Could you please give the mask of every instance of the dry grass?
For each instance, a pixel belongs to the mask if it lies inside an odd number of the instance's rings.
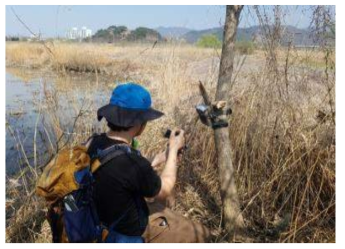
[[[49,68],[61,72],[96,72],[108,75],[112,75],[119,71],[123,73],[135,71],[145,66],[145,70],[156,69],[155,66],[164,62],[168,57],[165,55],[170,54],[171,49],[174,49],[174,45],[158,45],[153,49],[151,44],[119,45],[115,46],[112,44],[85,44],[81,45],[77,43],[62,43],[58,42],[52,43],[45,43],[49,50],[39,43],[8,42],[6,45],[6,66],[17,66],[33,68],[41,67],[42,68]],[[180,60],[187,61],[193,58],[200,59],[200,55],[206,58],[211,54],[215,52],[211,49],[204,49],[202,53],[199,53],[200,49],[192,46],[185,45],[179,47],[179,49],[174,51]]]
[[[238,56],[235,70],[236,78],[232,91],[230,101],[233,111],[230,121],[230,132],[237,183],[243,214],[248,230],[248,237],[245,241],[262,242],[335,242],[335,129],[334,54],[330,53],[327,64],[324,61],[327,51],[310,52],[292,51],[295,59],[289,61],[286,67],[286,51],[279,50],[278,71],[273,71],[265,65],[265,58],[260,50],[247,57]],[[55,55],[55,59],[40,50],[40,44],[29,44],[11,43],[6,46],[6,65],[28,66],[47,66],[52,69],[64,72],[76,67],[80,71],[100,72],[101,74],[114,75],[127,80],[136,80],[147,86],[152,91],[156,106],[166,112],[166,117],[152,123],[140,139],[141,150],[149,157],[161,150],[166,142],[160,134],[168,127],[178,126],[187,130],[187,141],[189,148],[185,153],[179,172],[174,209],[192,219],[200,221],[212,230],[214,242],[223,242],[225,233],[221,227],[221,202],[219,192],[218,176],[212,131],[195,121],[196,114],[193,107],[202,100],[198,95],[197,81],[202,79],[209,91],[214,93],[218,72],[217,51],[177,45],[158,46],[153,49],[146,45],[128,46],[61,44],[50,45]],[[49,238],[49,230],[36,225],[42,221],[42,209],[35,197],[29,196],[29,202],[17,204],[27,213],[31,213],[31,221],[23,215],[9,213],[10,209],[16,206],[10,202],[7,211],[8,216],[7,241],[45,241],[41,238]],[[87,100],[85,106],[92,106],[78,120],[75,130],[80,136],[72,135],[68,144],[72,145],[83,141],[94,129],[90,121],[97,107],[92,100],[90,91],[85,94]],[[81,106],[71,92],[68,96],[63,92],[64,86],[45,92],[46,115],[51,115],[57,135],[62,135],[59,116],[54,114],[59,107],[54,93],[66,96],[75,104],[75,114]],[[307,57],[319,62],[318,67],[310,67],[300,63]],[[14,228],[29,231],[27,235],[19,238],[12,232]],[[90,90],[105,87],[100,85],[91,85]],[[24,53],[18,52],[32,49],[37,53]],[[27,189],[32,190],[33,181],[27,183]],[[8,194],[9,199],[19,200],[15,195]],[[28,196],[25,190],[22,196]]]

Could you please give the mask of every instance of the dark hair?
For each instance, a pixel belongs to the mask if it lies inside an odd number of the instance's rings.
[[[107,126],[113,131],[119,132],[123,131],[127,131],[132,127],[123,127],[115,125],[109,122],[108,121]]]

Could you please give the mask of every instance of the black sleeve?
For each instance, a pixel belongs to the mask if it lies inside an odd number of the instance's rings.
[[[161,188],[161,179],[157,174],[152,167],[150,162],[145,158],[143,157],[139,157],[135,156],[136,165],[137,177],[137,185],[136,183],[137,190],[139,194],[145,197],[152,197],[156,196],[159,192]]]

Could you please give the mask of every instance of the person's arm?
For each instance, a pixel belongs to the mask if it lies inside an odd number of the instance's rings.
[[[156,170],[164,163],[166,163],[168,157],[169,149],[167,148],[166,150],[160,153],[155,156],[151,163],[151,166]]]
[[[184,131],[176,129],[172,131],[169,141],[169,149],[168,156],[165,167],[160,176],[161,180],[161,187],[160,191],[156,197],[156,198],[160,199],[164,199],[168,197],[172,193],[174,186],[176,182],[177,168],[177,158],[179,149],[183,148],[183,147],[185,143],[184,135]]]

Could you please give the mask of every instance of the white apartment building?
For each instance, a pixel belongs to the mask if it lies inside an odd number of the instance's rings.
[[[66,34],[66,38],[70,40],[84,39],[92,36],[92,30],[84,26],[79,31],[77,27],[74,27],[68,30]]]

